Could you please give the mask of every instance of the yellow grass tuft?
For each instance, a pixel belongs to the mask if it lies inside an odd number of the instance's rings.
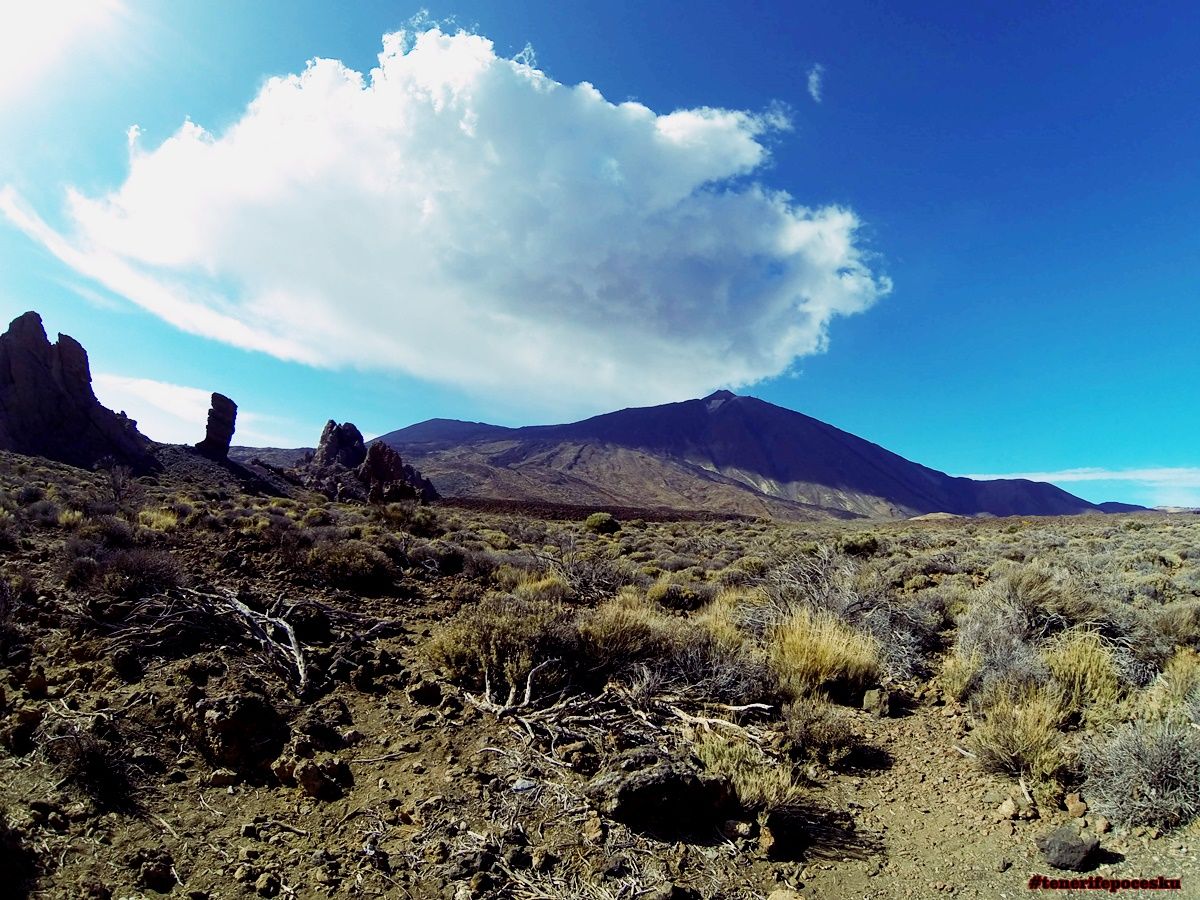
[[[795,700],[819,692],[842,696],[856,694],[878,680],[881,671],[878,644],[872,637],[856,630],[828,614],[801,609],[773,629],[769,637],[769,652],[770,664],[784,692]]]

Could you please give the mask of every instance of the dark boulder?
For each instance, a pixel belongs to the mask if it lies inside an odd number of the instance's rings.
[[[1075,871],[1084,871],[1092,867],[1099,845],[1099,840],[1093,833],[1081,831],[1077,826],[1065,825],[1036,838],[1035,843],[1049,866],[1059,869]]]
[[[195,445],[198,451],[211,459],[222,460],[227,458],[230,445],[235,429],[237,406],[229,397],[213,392],[211,399],[211,405],[207,418],[206,437]]]
[[[137,431],[136,422],[121,413],[115,413],[100,404],[93,392],[87,352],[74,338],[60,334],[56,343],[50,344],[39,314],[31,311],[19,316],[0,337],[0,449],[45,457],[81,467],[91,467],[106,458],[142,471],[155,468],[149,441]]]
[[[635,751],[624,757],[617,769],[594,778],[587,786],[586,793],[603,815],[624,823],[636,831],[668,838],[673,838],[706,833],[725,820],[736,807],[733,791],[728,781],[704,772],[688,760]]]

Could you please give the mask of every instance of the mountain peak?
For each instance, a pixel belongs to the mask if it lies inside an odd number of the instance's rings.
[[[708,411],[712,412],[727,402],[731,400],[737,399],[737,395],[727,390],[722,389],[714,392],[702,399]]]

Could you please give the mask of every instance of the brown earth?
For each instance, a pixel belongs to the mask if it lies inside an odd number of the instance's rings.
[[[399,570],[382,584],[348,588],[288,559],[253,526],[179,526],[162,533],[143,523],[136,539],[169,555],[185,576],[180,585],[138,596],[70,586],[62,568],[66,545],[104,515],[88,512],[82,522],[21,526],[0,561],[4,578],[16,580],[0,678],[0,805],[8,835],[0,834],[0,859],[9,878],[31,870],[30,897],[209,897],[608,898],[651,897],[763,898],[786,887],[797,892],[776,897],[1022,897],[1031,873],[1049,874],[1032,841],[1049,826],[1070,820],[1065,809],[1030,810],[1016,785],[979,771],[963,751],[966,713],[921,682],[892,685],[892,716],[852,712],[863,746],[838,768],[810,765],[793,853],[752,814],[730,812],[728,821],[681,836],[654,836],[601,815],[587,789],[595,775],[630,759],[630,747],[677,757],[699,733],[744,733],[770,739],[766,726],[729,710],[661,697],[639,700],[626,686],[610,685],[596,695],[506,705],[446,681],[421,649],[444,621],[479,597],[473,578],[418,566]],[[1093,875],[1183,877],[1186,897],[1200,884],[1195,831],[1142,831],[1101,836],[1107,861]],[[242,503],[269,516],[268,484],[235,479],[231,472],[177,450],[163,477],[143,483],[148,509],[186,485],[196,505],[207,492],[215,512]],[[12,496],[33,483],[62,485],[53,495],[104,490],[103,476],[0,453],[4,490]],[[296,494],[294,512],[336,507]],[[294,647],[277,623],[289,622],[297,637]],[[1010,797],[1016,819],[997,813]],[[474,524],[491,529],[505,520],[489,517]],[[1086,811],[1080,824],[1094,830],[1097,818]]]

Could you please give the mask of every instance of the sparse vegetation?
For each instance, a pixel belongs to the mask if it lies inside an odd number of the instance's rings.
[[[1126,841],[1125,828],[1177,829],[1200,817],[1200,552],[1200,519],[1181,515],[1022,521],[829,522],[693,521],[558,519],[405,503],[366,506],[311,495],[255,493],[211,475],[194,482],[166,472],[149,481],[78,470],[0,455],[0,753],[20,759],[0,793],[16,852],[34,845],[67,862],[36,873],[50,896],[72,894],[93,875],[63,850],[87,828],[142,834],[141,849],[164,841],[157,814],[189,843],[170,844],[188,891],[232,883],[237,865],[283,874],[292,863],[263,841],[265,862],[221,860],[198,838],[219,819],[270,828],[253,818],[277,803],[312,805],[295,845],[335,847],[338,865],[313,864],[331,884],[370,883],[386,895],[378,848],[388,848],[390,877],[424,900],[457,879],[455,859],[493,853],[491,896],[573,896],[606,882],[593,871],[626,851],[631,881],[649,890],[644,860],[678,851],[583,798],[595,782],[639,772],[643,756],[670,773],[700,772],[732,791],[732,805],[703,830],[717,864],[695,857],[715,896],[750,897],[784,869],[772,846],[790,811],[854,797],[862,842],[833,826],[808,847],[872,847],[866,832],[884,822],[900,849],[928,816],[933,853],[947,830],[1010,854],[1058,818],[1071,791],[1118,827],[1105,841]],[[144,853],[128,875],[129,892],[158,875],[175,878],[160,857]],[[987,834],[1001,800],[1015,797],[1011,836]],[[813,883],[830,892],[844,865],[831,849],[832,871],[810,868]],[[581,822],[599,808],[598,843],[579,842]],[[532,859],[552,846],[569,849],[543,872]],[[390,785],[391,805],[371,800],[381,777]],[[933,807],[933,795],[957,797],[953,811]],[[330,797],[354,801],[331,819]],[[58,796],[30,810],[25,796]],[[208,785],[236,781],[234,794]]]

